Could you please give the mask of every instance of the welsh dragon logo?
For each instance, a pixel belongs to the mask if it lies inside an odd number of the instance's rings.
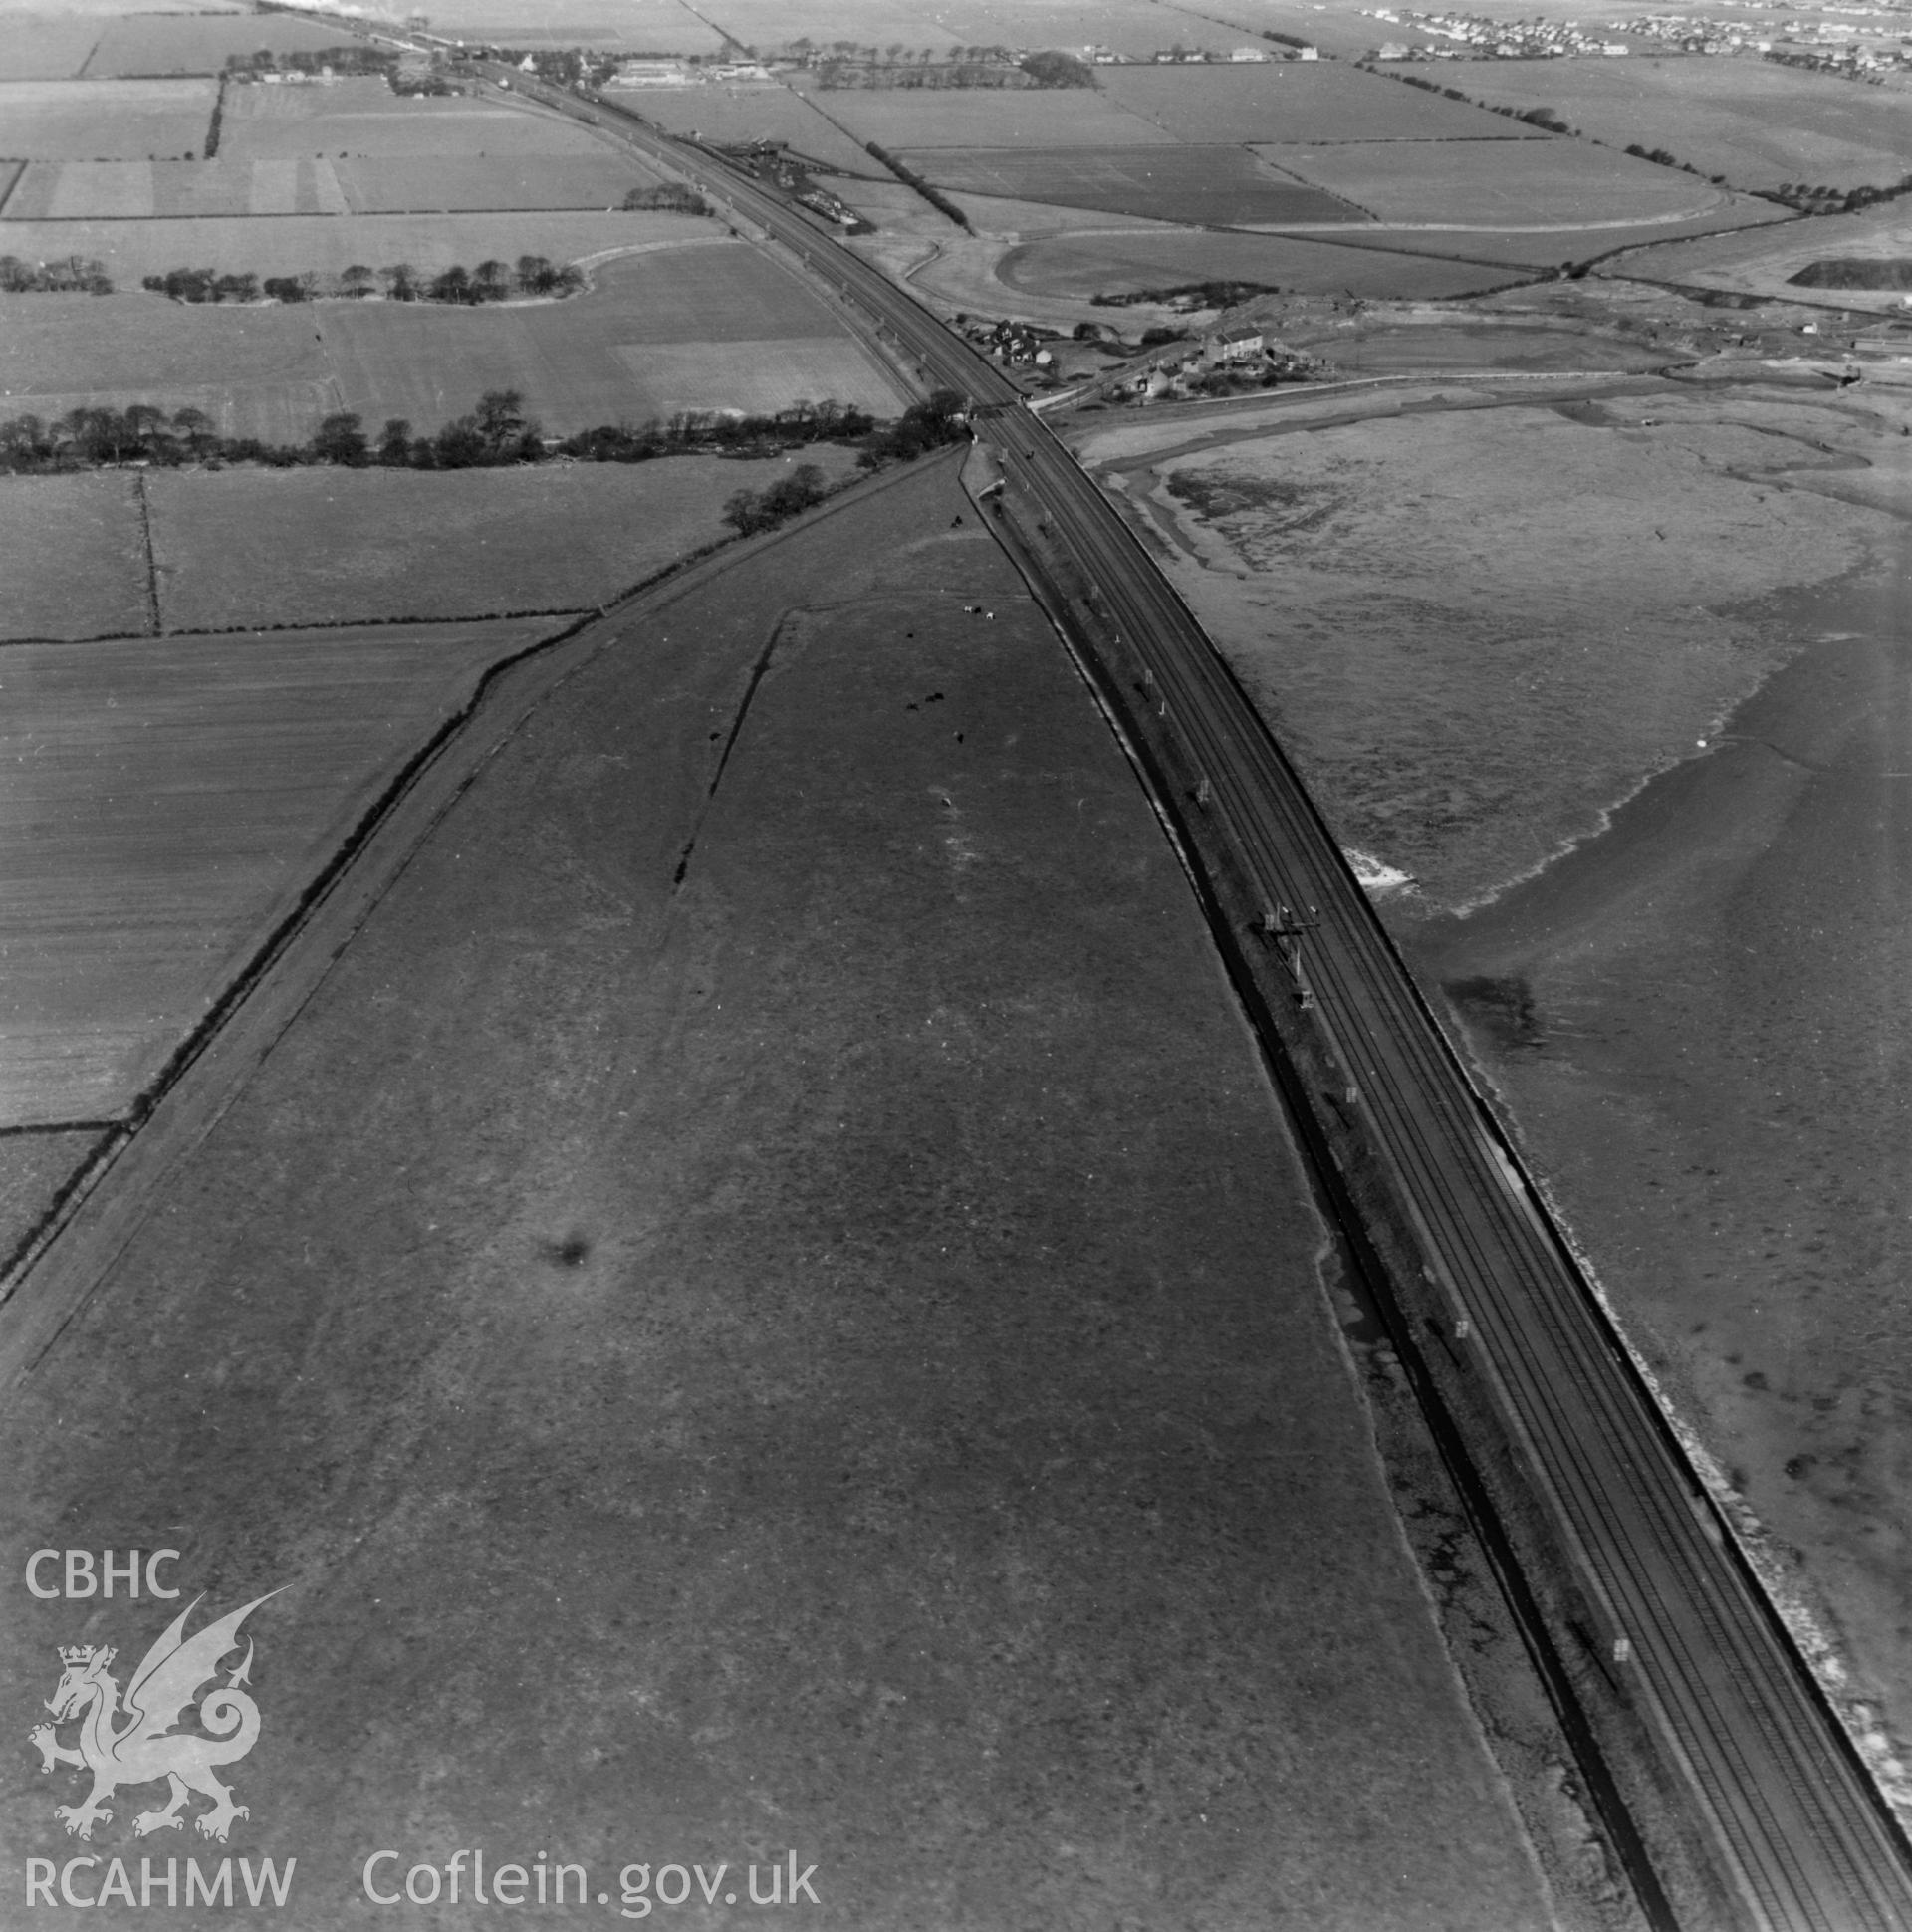
[[[214,1775],[214,1767],[240,1760],[252,1749],[261,1729],[259,1707],[245,1690],[254,1651],[249,1637],[244,1660],[198,1702],[197,1718],[207,1736],[172,1729],[200,1686],[216,1676],[221,1659],[236,1648],[239,1625],[275,1590],[185,1637],[185,1622],[202,1597],[187,1605],[146,1653],[122,1694],[109,1668],[117,1653],[113,1648],[78,1646],[59,1649],[64,1674],[46,1707],[54,1718],[33,1728],[28,1740],[41,1751],[43,1774],[62,1764],[91,1771],[94,1783],[85,1803],[55,1808],[68,1833],[90,1840],[95,1825],[114,1815],[101,1802],[120,1787],[167,1781],[171,1793],[164,1809],[142,1811],[134,1821],[134,1836],[181,1826],[181,1811],[195,1790],[214,1803],[192,1820],[200,1834],[224,1843],[234,1820],[251,1814]],[[59,1744],[56,1727],[76,1720],[80,1727],[78,1749]]]

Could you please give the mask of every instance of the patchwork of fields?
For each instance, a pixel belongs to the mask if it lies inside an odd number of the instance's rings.
[[[426,433],[471,407],[484,389],[515,388],[554,434],[691,410],[782,407],[800,398],[836,397],[889,416],[902,405],[895,384],[795,275],[743,243],[714,239],[617,257],[595,270],[593,289],[565,301],[462,308],[381,302],[287,306],[181,305],[151,295],[0,297],[0,410],[52,418],[86,401],[200,407],[227,433],[303,442],[326,412],[357,409],[372,426],[398,415]]]
[[[1174,139],[1201,143],[1226,142],[1516,139],[1537,131],[1509,119],[1342,65],[1272,63],[1214,68],[1163,66],[1114,67],[1097,76],[1112,102],[1165,130]]]
[[[940,188],[1160,218],[1194,224],[1281,225],[1361,221],[1365,211],[1320,189],[1265,167],[1245,148],[1168,145],[1114,149],[1071,148],[1052,150],[935,148],[905,153],[901,158]]]
[[[284,913],[412,748],[471,691],[485,668],[555,627],[549,620],[7,646],[3,666],[7,703],[0,715],[0,952],[7,964],[7,998],[0,1006],[0,1127],[103,1118],[121,1113]]]
[[[583,608],[606,602],[685,553],[728,534],[722,506],[739,489],[761,490],[801,462],[813,463],[834,481],[851,473],[852,453],[827,444],[788,459],[740,460],[686,455],[635,465],[588,463],[448,472],[300,470],[158,473],[147,483],[162,619],[168,628],[480,617],[495,612]]]
[[[1175,142],[1179,137],[1130,113],[1099,90],[848,90],[822,92],[814,97],[817,108],[848,128],[858,141],[873,140],[891,150],[1005,148],[1047,150],[1074,148],[1110,149]]]
[[[560,118],[482,104],[464,97],[409,98],[393,95],[380,81],[353,79],[328,87],[228,87],[219,151],[225,159],[272,159],[293,156],[350,157],[395,155],[469,156],[599,155],[606,150],[587,129]]]
[[[529,47],[589,46],[635,53],[717,54],[726,43],[717,31],[681,0],[434,0],[430,15],[434,31],[467,39],[495,39]]]
[[[31,260],[63,258],[72,253],[101,260],[119,288],[137,287],[144,276],[190,265],[227,273],[334,276],[353,263],[376,267],[405,262],[427,275],[454,263],[471,266],[490,257],[510,261],[531,252],[559,262],[578,261],[625,250],[669,248],[724,233],[714,221],[669,214],[583,212],[528,213],[507,211],[488,214],[241,217],[181,218],[165,222],[88,221],[20,221],[0,225],[0,251]]]
[[[141,81],[18,80],[0,82],[0,153],[15,160],[111,160],[197,156],[204,150],[216,96],[216,84],[205,79]]]
[[[1401,224],[1448,224],[1472,227],[1560,227],[1688,218],[1725,205],[1729,196],[1690,175],[1572,139],[1536,141],[1456,141],[1419,144],[1406,165],[1395,142],[1261,146],[1253,150],[1278,166],[1353,202],[1380,221]]]
[[[1907,104],[1903,95],[1753,59],[1643,59],[1612,63],[1587,60],[1469,64],[1457,81],[1473,97],[1518,108],[1553,107],[1571,124],[1612,145],[1666,149],[1705,175],[1722,174],[1734,185],[1769,189],[1791,181],[1847,186],[1895,184],[1912,166]]]
[[[781,140],[804,156],[852,174],[881,175],[885,170],[860,144],[800,95],[781,85],[759,85],[734,87],[710,85],[687,88],[618,89],[613,97],[618,103],[671,134],[696,137],[719,144],[743,144],[760,140]]]

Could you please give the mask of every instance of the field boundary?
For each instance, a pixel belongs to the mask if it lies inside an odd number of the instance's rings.
[[[137,1096],[108,1139],[76,1172],[0,1265],[0,1404],[65,1332],[144,1222],[159,1186],[219,1123],[254,1070],[293,1023],[423,843],[536,709],[603,652],[626,640],[622,630],[594,636],[599,622],[659,611],[744,555],[753,555],[923,471],[921,463],[900,463],[855,482],[790,523],[752,538],[723,538],[674,560],[576,621],[488,666],[466,701],[439,723],[358,820],[289,909]],[[107,1173],[123,1169],[110,1196],[100,1194]]]

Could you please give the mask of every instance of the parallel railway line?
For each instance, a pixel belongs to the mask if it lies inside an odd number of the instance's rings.
[[[957,389],[978,404],[976,428],[1047,545],[1094,588],[1075,598],[1100,687],[1198,859],[1214,854],[1251,901],[1307,915],[1301,955],[1283,930],[1273,985],[1305,985],[1314,1085],[1325,1066],[1345,1080],[1340,1091],[1304,1095],[1324,1123],[1316,1147],[1357,1139],[1372,1151],[1431,1292],[1421,1293],[1418,1340],[1448,1388],[1474,1388],[1500,1421],[1509,1459],[1552,1527],[1515,1547],[1560,1554],[1572,1584],[1552,1597],[1550,1639],[1608,1708],[1593,1728],[1624,1759],[1629,1722],[1660,1776],[1618,1778],[1636,1813],[1670,1789],[1683,1822],[1640,1816],[1641,1840],[1693,1862],[1647,1909],[1664,1924],[1745,1926],[1792,1932],[1912,1932],[1912,1865],[1904,1837],[1606,1318],[1412,981],[1297,775],[1213,645],[1107,500],[991,365],[815,221],[714,158],[663,136],[610,103],[566,95],[510,75],[518,93],[597,125],[698,184],[800,257],[932,384]],[[1240,930],[1228,931],[1223,950],[1243,954]]]

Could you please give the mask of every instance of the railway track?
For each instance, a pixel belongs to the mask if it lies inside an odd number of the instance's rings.
[[[1591,1734],[1619,1761],[1613,1778],[1642,1843],[1673,1869],[1638,1875],[1649,1915],[1668,1925],[1754,1927],[1763,1932],[1912,1932],[1912,1851],[1622,1344],[1424,1002],[1301,781],[1217,651],[1114,509],[995,368],[821,225],[713,157],[664,137],[611,103],[567,95],[510,74],[517,93],[598,126],[684,177],[795,254],[873,328],[886,354],[976,402],[976,434],[998,454],[1013,509],[1078,575],[1077,625],[1099,682],[1194,856],[1270,911],[1260,979],[1303,1005],[1311,1078],[1332,1068],[1338,1088],[1302,1096],[1320,1118],[1316,1149],[1358,1144],[1374,1153],[1390,1208],[1426,1281],[1412,1285],[1423,1336],[1400,1333],[1435,1365],[1423,1387],[1473,1410],[1469,1451],[1491,1463],[1477,1416],[1491,1411],[1519,1486],[1537,1500],[1544,1527],[1508,1531],[1516,1555],[1572,1571],[1529,1637],[1557,1651],[1550,1683],[1589,1685]],[[1511,1489],[1490,1470],[1471,1491],[1489,1509]],[[1219,935],[1239,959],[1245,942],[1233,927]],[[1669,1791],[1677,1817],[1648,1815]]]

